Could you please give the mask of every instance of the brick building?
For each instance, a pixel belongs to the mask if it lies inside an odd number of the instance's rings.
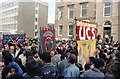
[[[110,35],[108,36],[113,36],[114,40],[113,38],[114,41],[119,41],[120,43],[120,35],[119,37],[120,29],[120,21],[119,23],[120,19],[120,2],[118,1],[115,2],[110,0],[105,0],[101,1],[95,0],[91,0],[91,2],[87,1],[83,1],[85,2],[78,0],[77,1],[71,0],[56,0],[55,17],[55,23],[56,35],[57,39],[65,39],[67,40],[73,37],[74,37],[75,23],[74,21],[75,17],[78,19],[94,23],[97,23],[98,27],[97,25],[97,34],[100,34],[102,38],[106,34]]]

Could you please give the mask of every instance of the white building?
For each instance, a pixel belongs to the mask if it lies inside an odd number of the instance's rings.
[[[9,0],[7,1],[6,1],[0,4],[0,30],[8,30],[12,33],[10,34],[21,34],[25,33],[27,37],[38,37],[39,35],[39,26],[43,27],[47,26],[48,18],[48,3],[43,2],[39,0]]]

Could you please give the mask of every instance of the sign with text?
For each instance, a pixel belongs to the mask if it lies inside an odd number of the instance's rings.
[[[96,39],[96,24],[95,24],[88,22],[77,20],[76,20],[77,34],[77,39],[78,41],[85,40],[92,40]]]
[[[76,19],[75,23],[76,22],[77,36],[77,41],[78,47],[77,47],[79,54],[78,52],[79,58],[79,62],[80,60],[83,65],[88,62],[90,56],[93,56],[94,52],[96,49],[96,24],[92,23],[79,20]]]

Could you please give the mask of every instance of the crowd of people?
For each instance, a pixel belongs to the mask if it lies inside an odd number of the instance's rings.
[[[83,66],[81,63],[77,62],[77,56],[78,54],[76,41],[71,41],[73,40],[67,41],[63,40],[63,41],[58,40],[57,42],[56,40],[56,49],[55,51],[43,52],[44,53],[39,52],[38,40],[36,39],[28,39],[15,45],[13,44],[9,44],[4,47],[1,51],[4,64],[4,67],[2,71],[2,79],[72,79],[111,79],[111,78],[115,79],[119,79],[120,77],[120,44],[117,42],[115,42],[108,38],[108,36],[107,35],[104,39],[98,38],[96,46],[96,50],[93,57],[89,57],[89,62],[87,63]]]

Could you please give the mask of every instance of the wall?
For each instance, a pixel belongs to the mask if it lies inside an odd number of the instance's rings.
[[[32,2],[20,2],[18,8],[19,12],[18,13],[18,34],[21,33],[25,33],[27,37],[34,37],[34,28],[35,24],[34,26],[35,20],[35,4]]]

